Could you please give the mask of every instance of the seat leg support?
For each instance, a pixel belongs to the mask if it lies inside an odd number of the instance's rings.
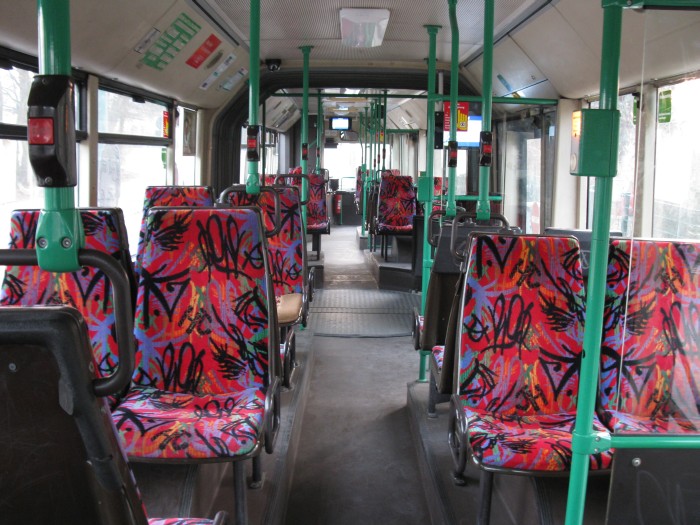
[[[480,525],[489,525],[490,521],[490,514],[492,494],[493,484],[493,472],[482,470],[480,480],[480,502],[478,519],[477,524]]]
[[[234,498],[235,504],[235,525],[248,525],[247,506],[246,479],[243,461],[234,461],[233,464]]]
[[[255,489],[260,489],[263,485],[262,455],[259,455],[252,458],[252,472],[251,481],[248,488]]]

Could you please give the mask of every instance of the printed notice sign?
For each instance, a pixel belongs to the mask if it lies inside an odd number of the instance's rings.
[[[162,34],[154,29],[136,46],[135,51],[144,55],[140,62],[147,66],[159,70],[164,70],[180,52],[184,47],[200,30],[201,26],[184,13],[181,13],[169,27]]]
[[[199,48],[187,59],[186,64],[196,69],[198,69],[204,62],[217,48],[222,41],[212,33]]]
[[[457,131],[468,131],[468,122],[469,102],[457,102]],[[451,106],[450,102],[444,102],[444,125],[443,127],[444,131],[449,132],[450,130]]]

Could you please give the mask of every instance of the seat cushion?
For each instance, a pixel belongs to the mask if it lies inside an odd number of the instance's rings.
[[[281,325],[287,325],[296,323],[300,319],[302,311],[302,294],[298,293],[291,293],[278,296],[276,297],[277,307],[278,323]]]
[[[469,445],[475,460],[483,466],[531,471],[554,472],[562,472],[570,470],[572,455],[571,444],[575,415],[570,413],[525,415],[514,414],[497,416],[484,410],[472,409],[462,404],[468,423]],[[590,456],[590,470],[606,469],[610,467],[612,456],[610,450]],[[604,431],[605,427],[594,417],[594,428],[598,431]],[[459,396],[464,404],[465,396]]]
[[[641,433],[700,433],[700,418],[696,415],[685,417],[671,417],[665,414],[664,415],[658,414],[650,416],[629,414],[614,410],[610,410],[601,413],[601,420],[605,422],[606,426],[614,432]]]
[[[174,459],[196,459],[240,456],[251,452],[260,439],[260,430],[263,425],[265,394],[262,390],[250,389],[219,395],[200,395],[166,392],[150,387],[134,387],[113,413],[112,417],[123,449],[130,458],[169,460]]]
[[[148,521],[148,525],[212,525],[214,522],[214,520],[209,520],[205,518],[150,518]]]

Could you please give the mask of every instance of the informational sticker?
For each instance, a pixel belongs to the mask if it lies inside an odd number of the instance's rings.
[[[220,44],[221,40],[213,34],[210,35],[200,47],[187,59],[186,64],[197,70],[205,61],[217,48]]]
[[[234,63],[236,59],[236,55],[231,52],[226,58],[209,76],[200,86],[200,89],[206,90]]]
[[[658,123],[670,123],[672,114],[672,92],[670,89],[659,92],[658,111]]]
[[[232,91],[235,86],[246,77],[249,71],[245,68],[240,68],[238,71],[221,83],[219,90]]]
[[[469,102],[457,102],[457,131],[468,131],[468,122]],[[450,132],[451,105],[450,102],[444,102],[444,118],[443,131]]]
[[[144,55],[140,62],[149,67],[159,70],[164,70],[192,38],[200,31],[201,27],[185,13],[181,13],[175,20],[144,53]],[[141,48],[137,45],[137,52]],[[148,35],[145,40],[149,40]]]
[[[163,138],[170,138],[170,115],[168,110],[164,110],[162,114],[162,122]]]

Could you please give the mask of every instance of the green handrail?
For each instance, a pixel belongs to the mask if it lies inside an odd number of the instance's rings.
[[[67,187],[44,187],[44,206],[39,217],[36,233],[37,258],[40,268],[51,271],[77,271],[80,267],[78,260],[78,250],[84,247],[84,233],[82,220],[75,203],[74,185]],[[69,0],[37,0],[38,20],[39,74],[50,75],[71,76],[70,11]],[[67,164],[75,166],[75,139],[74,130],[66,130],[73,143],[66,148],[65,154],[73,156],[73,161]]]
[[[308,149],[308,107],[309,85],[309,62],[310,52],[313,46],[302,46],[299,48],[302,52],[303,58],[303,87],[302,110],[301,137],[302,149],[305,143]],[[301,183],[301,193],[303,202],[307,201],[308,197],[308,182],[306,178],[302,178]],[[302,227],[306,230],[307,220],[307,207],[304,203],[302,206]],[[302,154],[300,163],[302,174],[307,175],[308,162]]]
[[[459,74],[459,30],[456,13],[457,0],[448,0],[449,4],[449,15],[451,30],[451,61],[450,84],[450,95],[451,115],[450,122],[449,141],[456,142],[457,118],[458,86]],[[456,214],[455,193],[457,171],[457,167],[448,167],[448,189],[445,213],[446,217],[454,217]]]
[[[364,127],[362,128],[365,139],[364,142],[364,152],[361,177],[362,179],[362,194],[363,192],[362,201],[362,236],[364,237],[367,233],[366,227],[367,215],[367,203],[368,181],[368,172],[370,148],[368,139],[369,139],[367,132],[369,128],[369,123],[368,108],[364,107]]]
[[[250,0],[250,22],[249,83],[249,111],[248,122],[249,126],[257,126],[259,122],[258,118],[259,100],[259,85],[260,63],[259,55],[260,39],[260,0]],[[247,160],[247,170],[246,193],[257,195],[260,191],[260,179],[258,171],[259,164],[259,160]]]
[[[482,93],[483,98],[482,109],[482,131],[486,132],[490,132],[492,128],[492,110],[493,98],[492,87],[493,65],[494,27],[494,0],[485,0],[484,23],[484,39],[483,72],[482,76],[483,80]],[[489,193],[491,166],[479,166],[479,197],[476,207],[476,212],[477,220],[489,220],[491,213],[491,209],[488,197]]]
[[[316,152],[317,150],[316,161],[316,169],[317,173],[320,173],[321,163],[321,146],[323,139],[324,124],[324,120],[322,100],[320,95],[321,91],[319,88],[317,98],[317,122],[316,120],[317,136],[316,141],[317,145]]]
[[[434,105],[428,98],[427,109],[426,163],[425,182],[421,181],[419,176],[419,195],[424,206],[424,219],[423,246],[420,314],[424,317],[430,273],[433,263],[432,250],[428,240],[430,233],[430,217],[433,193],[434,175],[434,158],[435,124]],[[428,95],[435,92],[436,67],[436,44],[437,34],[441,26],[435,25],[425,25],[429,38],[428,71]],[[430,351],[420,350],[419,382],[427,382],[427,368]],[[427,189],[420,191],[423,186]],[[428,192],[427,197],[423,193]]]
[[[605,291],[613,181],[613,177],[597,177],[595,187],[593,221],[589,276],[586,307],[586,323],[576,419],[572,440],[573,457],[567,504],[566,525],[582,524],[589,466],[589,455],[598,450],[605,450],[604,440],[593,431],[593,418],[598,377]],[[600,92],[600,110],[616,110],[617,105],[622,19],[622,7],[607,7],[604,11],[604,16]],[[597,170],[601,173],[616,173],[618,135],[612,138],[612,153],[607,162],[603,161]]]

